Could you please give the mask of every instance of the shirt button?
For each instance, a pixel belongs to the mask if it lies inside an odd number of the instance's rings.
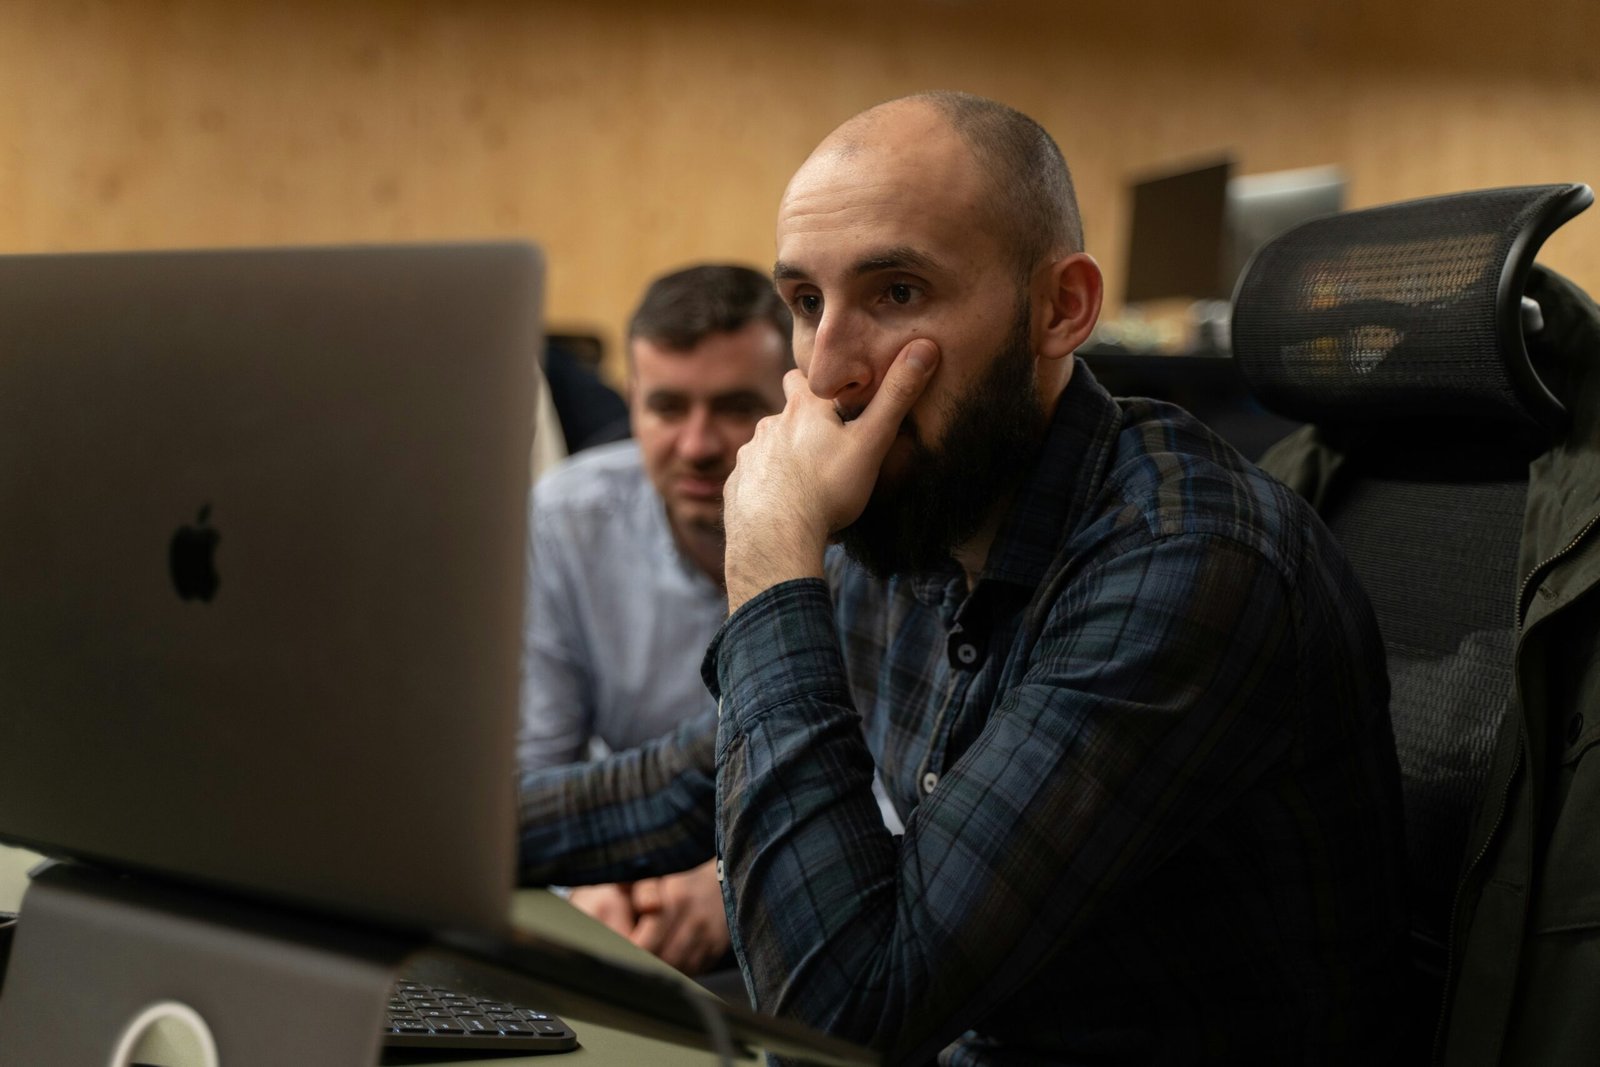
[[[959,645],[956,652],[958,661],[963,665],[970,666],[976,662],[978,658],[978,651],[976,647],[969,643],[964,643]]]
[[[1575,743],[1581,735],[1583,729],[1584,721],[1583,717],[1581,713],[1574,713],[1569,719],[1566,734],[1566,740],[1569,745]]]
[[[921,786],[924,793],[929,795],[934,790],[938,783],[940,777],[935,773],[930,771],[923,775],[921,781]]]
[[[724,867],[722,859],[718,858],[715,862],[715,876],[718,883],[724,882]]]

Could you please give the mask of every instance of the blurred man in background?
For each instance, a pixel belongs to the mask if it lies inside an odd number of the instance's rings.
[[[530,530],[529,606],[524,651],[520,768],[526,774],[640,745],[715,707],[698,675],[705,648],[727,612],[723,569],[722,486],[759,419],[783,407],[782,376],[791,365],[788,313],[765,275],[741,266],[701,265],[667,274],[650,284],[628,327],[628,410],[635,438],[591,449],[549,472],[536,486]],[[729,942],[721,898],[709,864],[661,878],[575,889],[571,902],[688,974],[700,972],[723,958]]]

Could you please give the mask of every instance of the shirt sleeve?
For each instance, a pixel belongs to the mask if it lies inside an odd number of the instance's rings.
[[[1284,579],[1255,551],[1219,537],[1188,533],[1141,545],[1076,575],[1035,618],[1036,633],[1020,682],[1002,691],[979,736],[912,813],[898,843],[878,819],[869,785],[872,766],[850,698],[826,586],[816,579],[784,583],[747,602],[727,623],[713,648],[723,709],[717,742],[718,848],[736,949],[758,1007],[881,1050],[887,1062],[923,1062],[985,1016],[1088,930],[1120,889],[1141,880],[1260,775],[1289,745],[1288,714],[1296,679],[1292,612]]]
[[[594,665],[582,633],[581,620],[574,601],[572,570],[563,541],[548,531],[536,506],[529,532],[518,746],[518,766],[524,773],[571,763],[584,758],[594,719]]]
[[[520,781],[519,882],[524,885],[587,884],[632,880],[687,870],[712,858],[716,715],[707,712],[648,744],[595,761],[524,773]]]

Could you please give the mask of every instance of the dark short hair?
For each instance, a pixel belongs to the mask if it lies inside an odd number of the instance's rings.
[[[1084,250],[1082,224],[1070,171],[1056,142],[1037,122],[1007,105],[968,93],[940,89],[915,95],[935,107],[969,146],[992,183],[998,220],[1012,232],[1008,235],[1024,268],[1030,269],[1046,259]]]
[[[712,334],[738,331],[754,321],[770,322],[782,338],[786,354],[790,349],[792,322],[789,311],[773,287],[771,277],[746,266],[706,263],[665,274],[651,283],[630,320],[628,330],[629,340],[642,339],[669,350],[688,351]]]

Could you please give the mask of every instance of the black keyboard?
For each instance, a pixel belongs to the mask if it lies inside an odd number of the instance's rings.
[[[490,1051],[555,1052],[571,1050],[577,1046],[576,1035],[560,1018],[523,1006],[485,998],[434,985],[403,980],[396,983],[388,1007],[384,1044],[386,1048],[475,1049]]]

